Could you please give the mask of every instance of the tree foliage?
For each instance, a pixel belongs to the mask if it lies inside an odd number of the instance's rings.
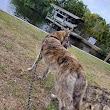
[[[64,3],[63,8],[76,15],[80,17],[83,17],[85,13],[89,11],[89,10],[86,5],[84,5],[82,1],[76,0],[65,0]]]
[[[29,7],[33,9],[35,9],[35,5],[36,5],[34,2],[34,0],[20,0],[24,5]]]
[[[106,23],[105,19],[104,19],[100,16],[97,14],[92,14],[89,12],[90,13],[86,13],[83,18],[85,22],[83,28],[82,26],[81,30],[83,34],[84,32],[85,36],[92,36],[97,39],[100,43],[99,47],[100,45],[100,47],[104,46],[104,47],[108,48],[109,51],[110,45],[110,25]]]
[[[32,9],[33,9],[42,15],[44,15],[45,16],[48,12],[50,9],[50,3],[53,3],[51,2],[57,3],[57,0],[20,0],[22,3]]]

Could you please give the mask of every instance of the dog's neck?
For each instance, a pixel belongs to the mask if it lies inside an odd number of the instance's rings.
[[[54,35],[50,35],[52,36],[48,36],[54,38],[60,41],[62,45],[63,42],[56,36]]]
[[[66,37],[68,33],[67,33],[64,31],[55,31],[57,32],[50,33],[48,37],[52,37],[60,41],[61,43],[62,44],[65,39],[65,37]]]
[[[54,35],[49,36],[52,37],[60,41],[60,39]]]

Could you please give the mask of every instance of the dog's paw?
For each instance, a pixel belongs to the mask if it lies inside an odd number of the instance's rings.
[[[51,98],[53,99],[57,99],[57,96],[55,94],[51,94]]]
[[[40,80],[44,80],[44,79],[42,76],[38,76],[38,77]]]
[[[32,68],[28,68],[29,73],[31,70],[32,72]]]

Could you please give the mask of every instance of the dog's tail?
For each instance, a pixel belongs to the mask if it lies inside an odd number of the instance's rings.
[[[77,76],[75,84],[73,88],[74,89],[73,92],[73,103],[74,107],[78,110],[81,110],[82,101],[86,90],[87,85],[86,76],[83,70],[82,69],[82,68],[78,70]]]

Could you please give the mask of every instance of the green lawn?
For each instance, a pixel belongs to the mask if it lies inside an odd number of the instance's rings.
[[[1,11],[0,12],[0,110],[22,110],[26,109],[27,100],[28,94],[28,89],[31,79],[32,74],[27,71],[27,68],[31,66],[35,59],[39,51],[41,42],[47,34],[11,16]],[[72,53],[75,54],[77,58],[81,63],[86,71],[89,85],[93,85],[100,86],[109,90],[110,90],[110,65],[107,64],[91,56],[86,54],[78,49],[77,49],[73,47],[68,50]],[[36,72],[36,79],[33,88],[31,104],[31,110],[58,110],[56,109],[57,107],[56,102],[51,103],[47,108],[45,105],[46,99],[47,99],[50,94],[50,93],[54,92],[54,75],[52,72],[44,81],[40,81],[37,79],[37,75],[42,74],[45,69],[45,67],[42,62],[41,62]]]

